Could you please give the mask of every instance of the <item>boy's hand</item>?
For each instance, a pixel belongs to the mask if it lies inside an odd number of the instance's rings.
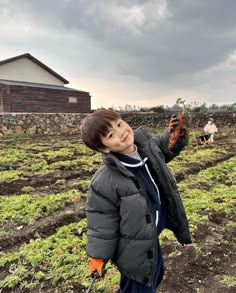
[[[93,258],[90,260],[89,267],[89,276],[93,277],[96,273],[97,275],[97,277],[100,278],[104,277],[106,272],[105,265],[105,261],[101,259],[97,259]]]
[[[179,124],[179,121],[176,115],[177,114],[173,114],[171,117],[171,118],[168,124],[168,128],[170,129],[170,132],[173,132],[175,127]]]
[[[171,150],[174,146],[179,137],[183,136],[186,134],[185,121],[185,117],[183,114],[179,113],[180,114],[176,115],[175,114],[171,116],[171,119],[168,126],[170,125],[171,126],[170,131],[170,136],[169,140],[168,149]]]

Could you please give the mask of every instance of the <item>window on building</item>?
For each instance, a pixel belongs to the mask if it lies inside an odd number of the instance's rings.
[[[79,101],[77,101],[77,97],[68,97],[68,102],[74,104],[75,104]]]

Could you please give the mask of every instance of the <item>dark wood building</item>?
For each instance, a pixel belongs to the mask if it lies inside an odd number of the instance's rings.
[[[0,112],[31,112],[54,113],[89,113],[91,110],[91,95],[87,92],[63,86],[69,83],[66,79],[61,76],[34,57],[28,53],[1,61],[0,62]]]

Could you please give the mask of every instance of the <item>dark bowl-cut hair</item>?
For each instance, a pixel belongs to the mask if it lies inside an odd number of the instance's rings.
[[[85,145],[92,149],[96,151],[100,151],[104,146],[101,140],[101,136],[105,137],[108,133],[109,131],[109,127],[112,127],[111,122],[120,119],[122,119],[119,113],[116,112],[112,110],[101,109],[94,112],[90,114],[83,120],[81,125],[80,127],[82,139]]]

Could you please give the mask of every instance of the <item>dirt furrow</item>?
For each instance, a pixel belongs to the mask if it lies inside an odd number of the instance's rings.
[[[35,223],[31,225],[23,226],[20,230],[16,230],[6,237],[0,239],[0,251],[7,251],[15,249],[23,243],[35,238],[49,236],[53,234],[59,227],[75,222],[79,221],[85,217],[85,200],[81,200],[81,201],[72,205],[49,216],[42,218],[38,219]]]
[[[212,159],[206,160],[203,162],[199,162],[189,163],[190,167],[185,169],[182,171],[177,172],[174,174],[177,181],[178,182],[185,180],[189,175],[191,175],[199,173],[200,171],[216,165],[219,163],[223,162],[235,156],[236,154],[235,152],[232,152],[219,157]]]
[[[70,170],[64,170],[60,172],[51,173],[38,175],[27,177],[23,179],[18,179],[10,182],[0,183],[0,195],[9,195],[7,196],[22,194],[21,189],[26,186],[31,186],[34,190],[35,194],[37,190],[46,189],[46,194],[57,192],[60,187],[56,186],[58,181],[62,180],[69,181],[74,179],[78,179],[82,180],[83,179],[90,178],[94,172],[93,170],[89,171],[76,169],[72,171]],[[63,192],[72,188],[70,187],[64,186]]]

